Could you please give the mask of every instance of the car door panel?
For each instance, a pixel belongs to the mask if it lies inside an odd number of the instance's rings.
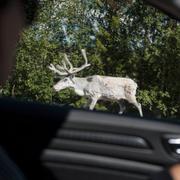
[[[135,180],[137,177],[146,179],[150,178],[151,175],[163,170],[163,168],[179,161],[179,157],[172,152],[168,151],[168,149],[163,142],[168,133],[169,134],[179,136],[180,128],[177,124],[173,124],[152,120],[148,120],[101,113],[76,110],[73,110],[69,113],[68,118],[61,128],[61,129],[57,131],[56,135],[49,144],[48,148],[44,152],[42,156],[42,161],[46,167],[50,168],[58,178],[62,178],[61,174],[64,174],[66,171],[70,173],[71,169],[79,175],[79,179],[83,179],[84,176],[81,177],[81,167],[89,179],[94,179],[95,175],[91,176],[91,171],[96,169],[101,170],[101,176],[108,178],[107,173],[115,172],[115,176],[111,175],[109,179],[113,179],[112,176],[122,179],[126,179]],[[74,177],[70,177],[67,179],[71,179]],[[78,167],[77,171],[74,170]]]
[[[35,103],[26,103],[13,100],[8,101],[0,99],[0,109],[2,117],[7,117],[1,119],[0,132],[0,139],[1,145],[7,152],[12,159],[22,170],[28,179],[59,180],[70,180],[76,178],[84,180],[99,179],[112,180],[121,179],[126,180],[150,179],[150,176],[162,170],[169,165],[179,162],[180,158],[176,151],[180,145],[169,144],[169,140],[180,138],[180,126],[178,121],[162,121],[150,119],[136,118],[92,111],[87,111],[52,105],[47,105]]]

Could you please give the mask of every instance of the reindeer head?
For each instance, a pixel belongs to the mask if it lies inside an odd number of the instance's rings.
[[[73,87],[74,86],[73,77],[75,76],[68,76],[64,78],[58,82],[53,86],[53,88],[55,91],[59,91],[64,89]]]
[[[72,64],[70,62],[66,54],[64,54],[64,60],[62,61],[62,65],[58,65],[54,66],[53,64],[50,64],[49,69],[60,76],[67,76],[61,80],[53,86],[54,90],[57,91],[64,90],[62,89],[74,87],[75,83],[73,80],[74,77],[76,73],[80,72],[80,71],[89,66],[91,65],[89,63],[88,65],[87,55],[86,57],[86,52],[83,48],[81,51],[83,56],[85,60],[85,63],[81,66],[78,68],[74,68]]]

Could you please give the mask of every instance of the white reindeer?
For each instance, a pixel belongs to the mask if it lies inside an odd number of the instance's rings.
[[[78,68],[74,68],[72,64],[70,62],[66,54],[64,54],[64,59],[61,66],[59,65],[54,66],[53,64],[50,64],[49,69],[53,71],[55,73],[61,76],[66,76],[56,84],[53,87],[55,91],[60,91],[66,88],[73,88],[76,94],[80,96],[84,96],[89,99],[90,103],[88,103],[89,109],[93,110],[98,100],[115,101],[119,103],[120,109],[119,114],[123,113],[126,107],[122,104],[122,100],[126,100],[137,108],[141,117],[143,116],[141,105],[141,104],[137,102],[136,97],[137,84],[131,79],[129,78],[125,78],[115,77],[105,76],[95,75],[82,78],[80,77],[76,77],[74,76],[75,74],[89,66],[85,50],[83,48],[81,51],[83,56],[85,60],[85,64]]]

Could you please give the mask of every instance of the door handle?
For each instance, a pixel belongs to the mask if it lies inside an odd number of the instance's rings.
[[[178,138],[172,138],[168,139],[168,143],[170,147],[171,145],[171,148],[173,148],[176,154],[180,155],[180,137]]]
[[[180,156],[180,135],[166,135],[164,139],[165,146],[166,148],[169,152],[177,155]]]

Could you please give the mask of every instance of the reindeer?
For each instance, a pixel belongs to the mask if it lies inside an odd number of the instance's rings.
[[[141,117],[143,116],[141,105],[141,104],[137,102],[136,97],[137,84],[133,80],[129,78],[116,77],[104,76],[96,75],[80,78],[82,77],[75,77],[75,74],[90,66],[87,59],[86,52],[83,48],[81,51],[85,62],[81,67],[75,68],[73,66],[70,62],[66,54],[64,54],[64,59],[61,66],[59,65],[54,66],[53,64],[50,64],[49,69],[53,71],[54,73],[65,77],[56,84],[53,87],[55,91],[60,91],[67,88],[73,88],[76,94],[80,96],[85,96],[89,101],[88,105],[90,110],[93,110],[98,100],[113,101],[118,102],[120,109],[119,114],[123,113],[126,107],[122,104],[122,100],[126,100],[137,108]]]

